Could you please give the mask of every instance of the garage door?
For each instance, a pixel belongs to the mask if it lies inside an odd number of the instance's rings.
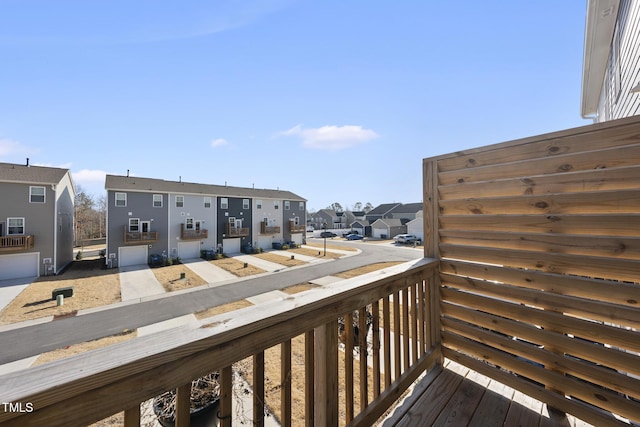
[[[297,244],[301,245],[303,242],[302,234],[296,233],[291,235],[292,241],[293,241]]]
[[[240,253],[241,251],[241,239],[239,238],[236,238],[232,239],[223,239],[223,252],[226,254]]]
[[[195,241],[197,242],[178,243],[178,255],[181,259],[185,259],[200,258],[200,241]]]
[[[39,274],[39,253],[29,253],[25,254],[5,255],[0,256],[0,280],[30,277],[37,277]]]
[[[148,247],[145,245],[142,246],[124,247],[119,248],[119,261],[118,265],[121,267],[144,264],[148,264]]]
[[[272,236],[260,236],[258,237],[258,241],[257,243],[259,248],[261,248],[264,250],[268,250],[272,249],[272,243],[273,239]]]

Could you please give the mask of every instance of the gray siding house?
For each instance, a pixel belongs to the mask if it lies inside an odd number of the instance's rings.
[[[27,158],[27,163],[23,165],[4,163],[0,163],[0,192],[2,199],[0,206],[0,280],[24,278],[50,274],[57,274],[73,261],[74,209],[75,189],[68,169],[34,166],[30,166]]]
[[[262,230],[260,222],[266,219],[270,225],[281,228],[274,234],[280,241],[288,236],[284,235],[282,206],[286,200],[297,207],[306,205],[306,200],[288,191],[245,188],[125,176],[107,175],[105,185],[107,192],[107,263],[110,267],[147,264],[151,256],[164,256],[185,259],[199,257],[202,250],[221,251],[228,254],[240,252],[245,245],[260,246],[259,239],[263,235],[269,237],[269,250],[273,230]],[[302,225],[306,221],[303,210]],[[271,207],[267,210],[265,203],[270,203]],[[262,244],[266,245],[267,240],[263,239]]]
[[[581,111],[582,117],[593,119],[596,123],[640,114],[640,33],[637,29],[640,25],[640,2],[632,0],[588,0],[583,64]]]

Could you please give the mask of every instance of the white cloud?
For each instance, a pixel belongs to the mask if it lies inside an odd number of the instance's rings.
[[[229,143],[228,141],[222,138],[218,138],[211,141],[211,147],[216,148],[221,146],[228,145]]]
[[[296,136],[302,138],[302,145],[307,148],[321,150],[336,151],[348,148],[368,142],[379,137],[377,133],[369,129],[365,129],[361,126],[350,125],[340,126],[325,126],[317,128],[311,128],[305,129],[300,124],[286,131],[278,133],[281,136]]]
[[[96,195],[104,192],[105,179],[107,172],[100,170],[83,169],[72,173],[73,180],[75,185],[87,193]]]
[[[36,150],[31,149],[16,141],[9,139],[4,139],[0,138],[0,157],[16,155],[25,155],[35,151]]]

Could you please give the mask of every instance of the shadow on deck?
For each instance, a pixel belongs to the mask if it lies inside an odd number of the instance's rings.
[[[512,388],[478,373],[450,360],[445,360],[444,368],[437,367],[424,377],[397,407],[391,415],[382,423],[382,427],[409,426],[521,426],[568,427],[587,427],[591,425],[572,416],[547,407],[547,405]]]

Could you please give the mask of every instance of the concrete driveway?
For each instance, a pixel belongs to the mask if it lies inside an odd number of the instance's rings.
[[[121,291],[121,300],[126,301],[140,299],[146,297],[165,293],[164,287],[160,284],[151,270],[147,265],[134,265],[136,266],[119,267],[119,275]]]
[[[0,310],[4,309],[14,298],[35,281],[38,277],[29,277],[27,278],[12,279],[4,280],[0,281]]]

